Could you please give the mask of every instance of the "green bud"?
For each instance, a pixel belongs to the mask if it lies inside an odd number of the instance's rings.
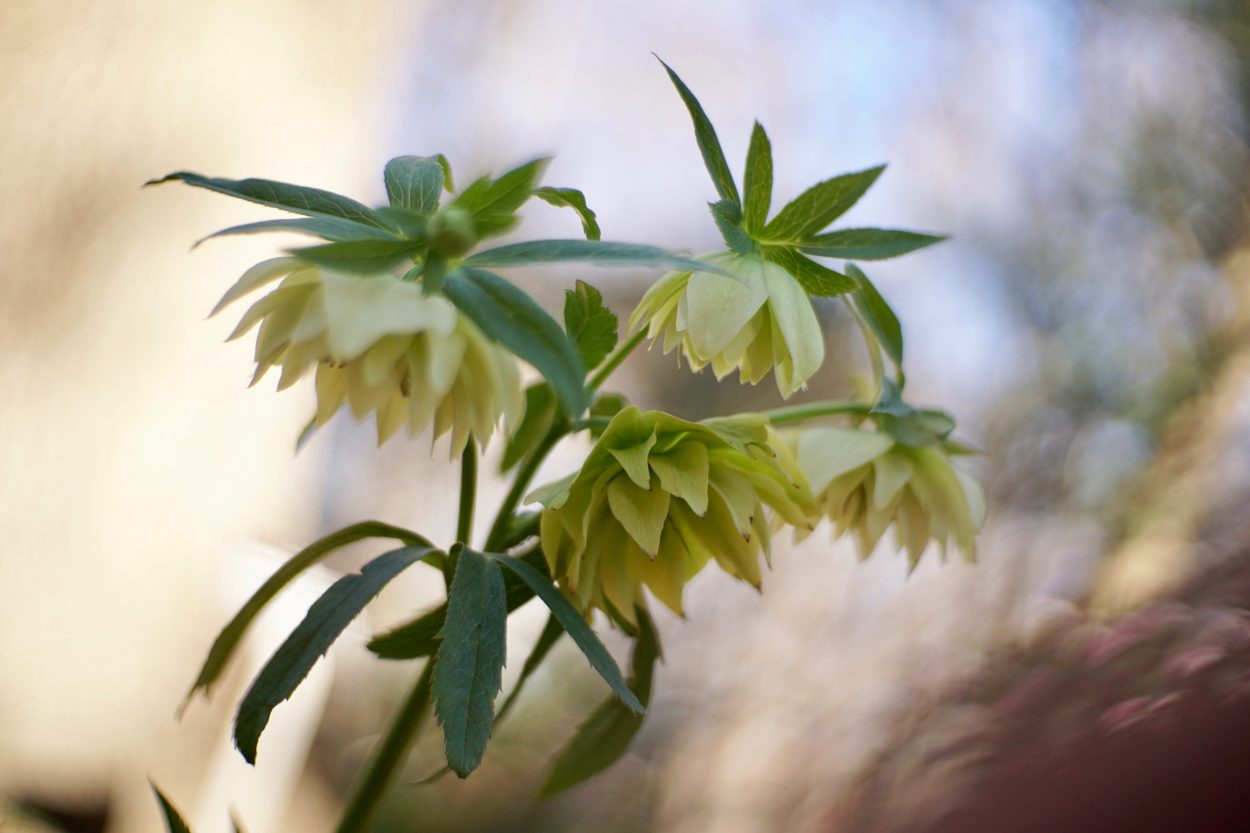
[[[448,206],[432,216],[428,224],[426,233],[431,251],[443,257],[457,257],[466,253],[478,242],[476,226],[472,214],[464,209],[456,206]]]

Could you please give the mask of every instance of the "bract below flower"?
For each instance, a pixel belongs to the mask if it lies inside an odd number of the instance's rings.
[[[630,318],[630,329],[646,324],[649,339],[660,343],[666,354],[679,346],[695,370],[710,364],[718,380],[736,369],[743,383],[756,384],[773,369],[780,392],[787,397],[803,386],[822,363],[824,355],[823,335],[807,292],[787,270],[757,254],[741,255],[725,251],[701,256],[699,260],[719,267],[738,279],[712,273],[673,272],[666,275],[647,292]]]
[[[894,526],[898,548],[907,550],[913,568],[931,541],[939,543],[944,554],[951,539],[970,561],[975,557],[975,534],[983,525],[986,509],[984,492],[975,479],[953,466],[946,454],[936,447],[910,447],[897,442],[887,434],[862,430],[821,427],[789,433],[799,467],[809,482],[823,513],[833,521],[838,534],[854,533],[863,558],[869,557],[888,527]]]
[[[807,525],[816,505],[796,469],[787,465],[770,446],[765,418],[753,415],[695,423],[655,411],[643,413],[632,406],[615,415],[578,472],[531,495],[546,506],[541,519],[542,546],[552,573],[585,611],[595,606],[632,622],[643,584],[663,603],[681,615],[684,584],[713,559],[730,574],[759,587],[761,580],[760,555],[769,556],[770,530],[765,505],[790,524]]]
[[[245,294],[277,280],[282,283],[247,310],[230,338],[239,338],[259,324],[255,355],[257,367],[253,385],[275,366],[282,370],[278,390],[287,388],[315,367],[317,400],[316,426],[323,425],[346,403],[357,421],[375,413],[379,445],[406,425],[413,436],[433,422],[435,440],[450,431],[452,457],[460,456],[471,433],[484,447],[502,416],[509,427],[517,422],[525,405],[515,358],[491,341],[444,297],[424,295],[420,287],[388,275],[363,277],[315,267],[293,258],[276,258],[254,266],[227,292],[213,313]]]

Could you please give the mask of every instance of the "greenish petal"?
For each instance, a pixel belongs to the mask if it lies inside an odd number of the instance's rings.
[[[638,487],[628,479],[617,477],[608,486],[608,500],[612,513],[633,539],[651,557],[655,557],[659,550],[661,535],[669,511],[670,497],[668,492],[660,489],[646,490]]]
[[[707,447],[698,442],[684,442],[667,454],[651,456],[649,464],[658,477],[663,490],[685,501],[695,513],[701,516],[705,513],[708,501],[709,467]]]
[[[873,459],[874,477],[873,505],[881,509],[891,503],[912,476],[914,468],[906,456],[896,453],[886,453]]]
[[[802,432],[797,442],[795,456],[804,475],[814,492],[821,492],[834,479],[845,473],[868,463],[891,448],[895,442],[887,435],[849,429],[831,428],[813,428]]]
[[[722,275],[699,272],[690,277],[685,296],[687,307],[687,327],[691,346],[701,359],[705,361],[724,350],[751,320],[767,299],[767,290],[763,279],[762,260],[757,257],[744,257],[727,253],[719,253],[704,257],[707,262],[720,267],[739,277],[737,281]]]

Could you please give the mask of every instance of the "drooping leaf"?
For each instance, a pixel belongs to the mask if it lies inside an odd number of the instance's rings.
[[[465,260],[468,264],[493,267],[523,266],[559,262],[579,262],[595,265],[621,267],[638,266],[723,273],[720,269],[705,263],[676,255],[655,246],[590,240],[537,240],[506,245],[474,254]]]
[[[514,706],[529,677],[539,668],[565,631],[554,615],[549,615],[544,628],[524,664],[520,675],[512,690],[496,714],[494,722],[497,727]]]
[[[890,306],[863,272],[853,264],[847,264],[847,275],[856,283],[856,290],[853,296],[853,304],[882,348],[900,371],[903,363],[903,333],[897,317]]]
[[[517,465],[531,449],[535,447],[541,438],[548,433],[558,413],[558,405],[551,387],[547,382],[540,382],[527,387],[525,412],[521,423],[505,445],[500,464],[500,473],[505,473]]]
[[[683,101],[692,119],[696,140],[705,164],[719,196],[741,206],[741,201],[729,167],[714,128],[698,100],[687,86],[673,70],[657,56]]]
[[[191,833],[190,829],[178,810],[155,784],[148,781],[160,805],[168,833]]]
[[[770,142],[761,124],[757,121],[754,125],[749,145],[744,178],[744,194],[743,225],[750,232],[759,231],[765,227],[770,208],[773,182],[773,165]]]
[[[289,697],[346,627],[393,577],[416,562],[440,553],[429,546],[407,546],[379,556],[364,566],[360,573],[341,577],[312,605],[304,618],[263,667],[242,700],[235,719],[234,737],[237,748],[249,763],[255,763],[257,744],[274,708]]]
[[[551,796],[575,785],[610,767],[627,751],[643,722],[645,716],[630,711],[613,697],[601,704],[579,727],[572,738],[558,754],[540,790],[541,796]],[[652,693],[655,661],[662,656],[654,624],[646,611],[637,609],[638,633],[633,654],[630,687],[644,705],[648,705]]]
[[[388,161],[384,170],[384,181],[391,206],[409,210],[425,216],[433,214],[437,209],[445,181],[445,159],[441,164],[437,157],[401,156]]]
[[[446,276],[443,293],[487,335],[536,368],[552,385],[570,416],[580,415],[588,406],[588,394],[585,387],[585,369],[576,348],[559,325],[527,294],[500,276],[486,270],[467,265]]]
[[[627,686],[615,661],[583,618],[550,579],[530,565],[518,559],[503,555],[491,554],[495,559],[521,578],[542,600],[582,651],[591,665],[608,684],[620,700],[632,711],[640,713],[644,710],[636,696]]]
[[[855,260],[877,260],[896,257],[945,240],[944,236],[924,234],[910,231],[872,228],[853,228],[833,231],[811,237],[800,245],[801,251],[817,256]]]
[[[822,230],[856,203],[886,168],[882,165],[862,171],[843,175],[823,181],[805,191],[788,204],[764,227],[762,235],[770,241],[781,242],[800,242]]]
[[[755,247],[754,241],[741,225],[742,213],[738,206],[729,200],[721,200],[714,203],[709,203],[709,209],[725,243],[730,250],[739,254],[749,254]]]
[[[851,279],[820,264],[787,247],[768,246],[763,249],[765,258],[781,266],[798,280],[808,294],[817,297],[833,297],[855,291],[856,285]]]
[[[257,178],[238,180],[205,177],[194,172],[174,172],[160,179],[149,180],[144,186],[156,185],[176,181],[268,206],[307,216],[320,216],[337,217],[383,228],[388,226],[373,209],[350,198],[320,189]]]
[[[465,777],[479,765],[492,730],[494,700],[501,687],[505,653],[507,612],[502,572],[495,559],[461,546],[454,580],[449,591],[448,612],[433,670],[432,693],[436,715],[444,730],[445,750],[449,766],[461,777]]]
[[[386,271],[399,264],[409,260],[427,245],[422,241],[402,240],[350,240],[287,250],[290,254],[317,265],[342,271],[365,274]]]
[[[573,290],[566,290],[563,316],[567,333],[576,345],[584,365],[588,370],[597,367],[615,347],[618,339],[617,329],[618,317],[604,305],[601,292],[593,286],[578,279]]]
[[[233,226],[216,232],[198,240],[192,247],[193,249],[207,241],[224,236],[245,235],[273,232],[287,232],[305,234],[331,241],[341,241],[365,238],[380,240],[394,240],[398,237],[393,231],[375,226],[336,217],[307,217],[296,219],[279,219],[262,221]]]
[[[349,544],[371,538],[392,539],[411,546],[433,547],[428,540],[409,530],[377,521],[365,521],[340,529],[316,541],[297,553],[285,563],[258,589],[220,633],[211,648],[198,677],[184,700],[183,708],[200,688],[207,692],[222,673],[252,622],[268,602],[300,574],[330,553]]]
[[[571,207],[580,217],[585,237],[590,240],[599,240],[601,236],[601,231],[597,221],[595,212],[588,207],[584,194],[580,190],[569,188],[542,187],[534,190],[533,195],[552,205],[559,207]]]

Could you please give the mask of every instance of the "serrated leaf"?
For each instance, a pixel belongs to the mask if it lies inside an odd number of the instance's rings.
[[[909,231],[873,228],[843,229],[814,236],[803,242],[799,247],[804,253],[825,257],[859,260],[878,260],[896,257],[945,240],[944,236],[923,234]]]
[[[505,173],[497,179],[486,177],[479,178],[454,199],[452,204],[469,211],[473,216],[478,234],[484,236],[500,233],[515,223],[515,212],[533,193],[537,182],[550,159],[540,158],[526,163]]]
[[[666,63],[657,56],[683,101],[692,119],[696,140],[705,164],[719,196],[741,206],[741,201],[729,167],[714,128],[701,105],[690,89]]]
[[[786,247],[771,247],[764,247],[764,257],[781,266],[798,280],[808,294],[817,297],[834,297],[855,291],[856,285],[851,279],[820,264]]]
[[[390,160],[386,165],[384,171],[385,186],[391,206],[412,211],[427,217],[437,211],[445,180],[445,168],[437,157],[403,156]]]
[[[903,333],[896,314],[863,272],[853,264],[847,264],[848,276],[856,283],[856,290],[853,296],[853,301],[857,310],[882,348],[901,372],[903,357]]]
[[[615,347],[618,339],[618,317],[604,305],[601,293],[594,286],[577,279],[574,290],[566,290],[563,316],[566,332],[576,345],[584,365],[588,370],[597,367]]]
[[[155,784],[148,781],[160,805],[168,833],[191,833],[190,829],[178,810]]]
[[[578,728],[574,735],[558,754],[540,790],[540,796],[551,796],[575,785],[610,767],[627,751],[643,722],[644,715],[632,713],[613,697],[604,702]],[[630,687],[643,705],[648,705],[652,693],[655,661],[661,657],[658,635],[650,616],[643,609],[637,609],[638,633],[633,655]]]
[[[541,382],[527,387],[525,412],[521,423],[505,445],[500,464],[500,473],[505,473],[517,465],[531,449],[535,447],[541,438],[549,432],[558,412],[558,405],[551,387],[547,382]]]
[[[838,176],[821,182],[805,191],[784,207],[763,229],[762,236],[772,242],[799,242],[819,232],[852,207],[876,180],[886,167],[882,165],[862,171]]]
[[[444,294],[487,335],[536,368],[552,385],[569,415],[576,417],[586,409],[589,397],[584,384],[586,372],[576,348],[559,325],[527,294],[501,277],[486,270],[467,265],[447,276],[443,289]]]
[[[748,231],[753,232],[763,229],[766,224],[770,208],[773,183],[773,165],[770,142],[761,124],[757,121],[754,125],[750,140],[744,177],[744,194],[743,225]]]
[[[149,180],[144,186],[156,185],[176,181],[268,206],[307,216],[324,216],[337,217],[383,228],[388,226],[374,210],[353,199],[325,190],[264,179],[251,178],[240,180],[207,177],[191,172],[174,172],[160,179]]]
[[[504,555],[491,554],[495,559],[522,579],[542,600],[582,651],[593,668],[608,684],[620,700],[632,711],[641,713],[644,709],[634,693],[627,686],[616,663],[590,627],[569,601],[551,582],[549,578],[530,565],[518,559]]]
[[[414,256],[426,246],[423,241],[402,240],[351,240],[301,248],[289,249],[288,253],[313,264],[346,272],[365,274],[386,271],[403,262],[410,262]]]
[[[196,691],[202,689],[207,692],[222,673],[251,623],[264,607],[288,584],[304,571],[332,552],[351,543],[371,538],[389,538],[414,546],[432,547],[429,541],[409,530],[376,521],[365,521],[335,531],[304,548],[283,564],[251,597],[221,632],[213,644],[198,676],[183,703],[184,708]]]
[[[542,187],[534,190],[533,195],[552,205],[559,207],[569,207],[576,211],[580,217],[585,237],[590,240],[598,240],[602,237],[595,212],[588,207],[585,197],[582,192],[576,189],[566,188]]]
[[[512,690],[496,714],[494,721],[497,726],[513,708],[526,682],[541,665],[565,631],[554,615],[549,615],[546,623],[524,664],[520,675]]]
[[[737,205],[727,200],[721,200],[714,203],[709,203],[709,209],[725,243],[729,249],[738,254],[748,254],[754,250],[755,244],[753,240],[742,227],[741,222],[742,217],[741,212]]]
[[[433,670],[432,693],[436,714],[443,730],[448,766],[461,777],[465,777],[479,765],[492,730],[494,700],[501,687],[506,645],[506,606],[503,576],[497,561],[470,548],[460,548],[457,568],[449,593],[448,612]]]
[[[193,249],[210,240],[226,236],[245,235],[274,232],[289,232],[309,235],[332,241],[341,241],[365,238],[380,240],[394,240],[398,237],[393,231],[375,226],[335,217],[308,217],[297,219],[279,219],[256,222],[233,226],[216,232],[200,239],[192,247]]]
[[[474,254],[465,260],[470,265],[496,267],[523,266],[559,262],[579,262],[595,265],[621,267],[638,266],[666,268],[676,270],[702,271],[723,274],[723,270],[699,261],[675,255],[661,248],[648,245],[588,240],[537,240],[506,245]]]
[[[372,560],[358,574],[341,577],[312,605],[304,618],[263,667],[242,700],[236,716],[234,731],[235,744],[245,759],[254,764],[259,739],[274,708],[289,697],[346,627],[393,577],[416,562],[440,553],[429,546],[408,546],[387,553]]]

